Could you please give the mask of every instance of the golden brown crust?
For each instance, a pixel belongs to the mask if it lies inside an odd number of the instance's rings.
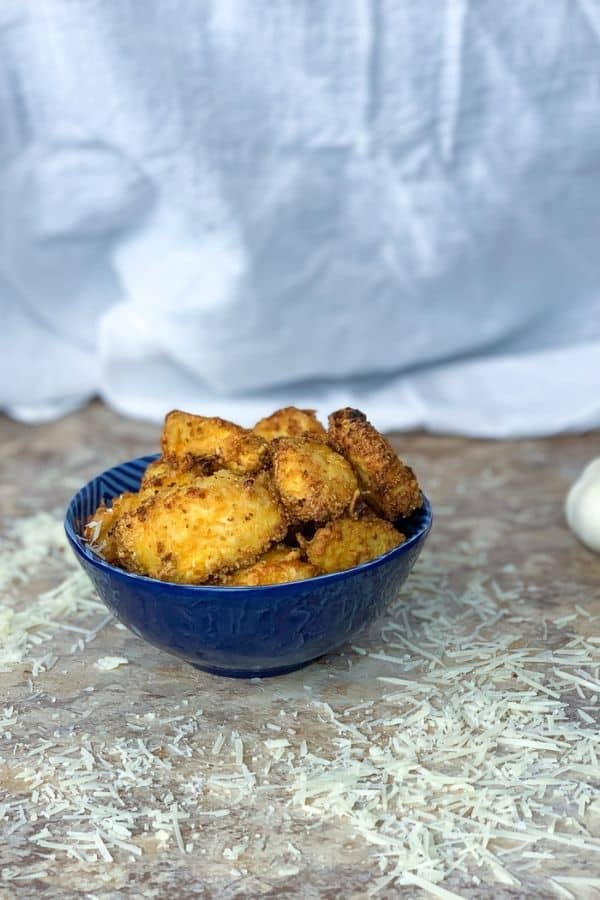
[[[124,493],[108,508],[102,504],[84,527],[84,539],[111,564],[161,580],[193,584],[253,585],[277,584],[350,568],[378,556],[403,542],[404,536],[389,523],[421,506],[422,497],[412,470],[398,459],[391,446],[359,410],[343,409],[330,415],[327,435],[312,411],[287,407],[258,422],[255,433],[218,417],[196,416],[175,410],[167,415],[161,440],[163,456],[149,464],[137,493]]]
[[[173,465],[207,465],[213,468],[225,468],[237,474],[254,474],[267,465],[269,453],[267,442],[256,434],[236,424],[217,417],[207,417],[194,415],[173,409],[165,418],[161,440],[162,456]]]
[[[314,522],[324,522],[345,512],[351,505],[358,491],[358,483],[350,465],[342,456],[324,443],[305,437],[295,438],[279,438],[272,442],[273,476],[274,482],[291,522],[295,523]]]
[[[103,502],[88,519],[83,530],[83,536],[85,541],[89,544],[92,549],[105,557],[110,562],[114,554],[110,545],[109,538],[115,521],[113,507],[108,507]]]
[[[126,492],[113,499],[111,507],[102,504],[89,519],[84,530],[84,537],[94,551],[111,563],[118,562],[118,550],[115,539],[115,531],[118,520],[123,515],[134,511],[149,498],[160,492],[176,487],[191,485],[208,473],[206,465],[184,466],[180,468],[172,465],[166,460],[160,458],[149,464],[143,475],[138,493]]]
[[[233,586],[252,586],[276,584],[301,580],[313,577],[319,574],[317,567],[302,559],[299,549],[280,544],[270,549],[251,566],[239,569],[234,574],[225,575],[220,583]]]
[[[128,512],[135,510],[144,500],[146,494],[125,492],[112,500],[112,504],[109,508],[103,503],[88,520],[84,529],[84,538],[89,544],[91,549],[112,564],[118,562],[118,551],[115,536],[116,526],[121,516]]]
[[[244,477],[222,470],[189,486],[172,488],[158,493],[143,501],[135,510],[120,517],[114,530],[119,562],[125,569],[162,580],[194,584],[202,583],[219,573],[250,565],[274,542],[282,540],[287,530],[286,518],[267,474]]]
[[[308,436],[314,440],[327,441],[327,432],[317,418],[314,410],[300,409],[290,406],[278,410],[269,416],[262,419],[254,426],[254,432],[266,440],[271,441],[280,437],[295,437]]]
[[[192,484],[199,478],[212,474],[214,470],[208,461],[204,460],[194,464],[189,461],[178,466],[161,457],[149,464],[142,478],[140,485],[140,491],[149,490],[156,491],[163,490],[173,487]]]
[[[371,513],[361,518],[343,517],[328,523],[316,531],[312,540],[304,543],[304,549],[309,562],[325,573],[340,571],[354,567],[377,557],[385,553],[404,542],[405,537],[387,521],[376,516]]]
[[[413,471],[400,460],[389,443],[371,424],[363,413],[356,409],[344,408],[329,415],[329,439],[331,444],[350,461],[357,475],[366,499],[378,513],[391,521],[409,515],[423,504],[419,486]]]

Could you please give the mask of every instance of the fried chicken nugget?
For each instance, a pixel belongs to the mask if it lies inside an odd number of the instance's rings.
[[[216,417],[205,417],[174,410],[166,415],[161,440],[162,455],[168,462],[178,464],[203,462],[216,468],[225,468],[239,475],[254,474],[268,463],[268,445],[260,436],[229,421]]]
[[[101,555],[110,563],[117,561],[117,549],[114,536],[116,524],[120,516],[127,512],[132,512],[150,497],[163,490],[174,487],[193,484],[205,474],[210,474],[205,467],[197,465],[185,468],[174,467],[160,457],[148,465],[142,478],[138,492],[126,492],[113,499],[111,507],[102,503],[88,521],[84,529],[84,537],[92,549]]]
[[[313,577],[319,574],[317,568],[310,563],[303,560],[299,550],[285,545],[277,545],[268,551],[251,566],[240,569],[232,574],[224,576],[221,583],[226,585],[237,586],[252,586],[276,584],[301,580]]]
[[[327,432],[317,418],[314,410],[299,409],[293,406],[289,406],[278,410],[271,415],[260,420],[254,427],[253,431],[269,442],[279,437],[294,437],[307,436],[315,440],[327,441]]]
[[[162,580],[183,583],[202,583],[219,572],[249,565],[273,543],[282,539],[287,530],[286,518],[267,474],[261,473],[254,477],[243,477],[224,470],[199,480],[193,485],[172,488],[149,497],[137,509],[120,517],[115,527],[115,536],[119,561],[127,570]]]
[[[321,523],[340,515],[347,510],[358,495],[358,483],[351,466],[343,457],[325,444],[307,437],[291,438],[277,438],[272,444],[273,474],[275,485],[292,523],[314,522]]]
[[[304,543],[304,549],[308,559],[315,567],[326,574],[351,568],[382,555],[405,541],[405,536],[399,532],[387,521],[376,516],[371,513],[361,518],[343,517],[328,523],[316,531],[312,540]]]
[[[329,442],[350,461],[357,474],[366,499],[380,515],[391,521],[410,514],[422,505],[421,491],[413,471],[400,460],[387,440],[376,430],[363,413],[356,409],[344,408],[329,415]]]

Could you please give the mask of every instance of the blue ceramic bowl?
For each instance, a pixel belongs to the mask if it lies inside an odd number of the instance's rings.
[[[66,535],[79,561],[110,611],[136,635],[208,672],[236,677],[261,677],[282,674],[301,667],[353,638],[359,630],[373,621],[395,599],[421,551],[432,522],[430,503],[425,498],[423,508],[400,525],[408,541],[377,559],[345,571],[291,583],[254,587],[193,586],[164,582],[123,571],[98,557],[82,539],[83,525],[102,500],[109,501],[124,491],[135,491],[148,464],[156,455],[143,457],[115,466],[91,480],[71,500],[65,518]]]

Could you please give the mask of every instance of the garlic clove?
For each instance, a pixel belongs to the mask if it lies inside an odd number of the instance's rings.
[[[600,552],[600,457],[591,462],[585,469],[569,490],[565,504],[565,513],[567,522],[570,528],[579,540],[593,551]]]

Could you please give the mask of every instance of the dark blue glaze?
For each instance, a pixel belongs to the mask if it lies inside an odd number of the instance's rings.
[[[293,583],[256,587],[190,586],[164,582],[126,572],[107,563],[90,550],[81,537],[83,526],[102,500],[108,501],[126,490],[137,491],[144,469],[157,456],[145,456],[117,466],[92,479],[71,500],[65,518],[66,534],[78,560],[93,582],[101,598],[118,619],[138,636],[206,671],[236,677],[270,676],[297,669],[353,638],[359,630],[373,621],[394,600],[418,557],[431,526],[431,507],[426,498],[422,509],[398,525],[408,538],[405,543],[379,558],[349,570]]]

